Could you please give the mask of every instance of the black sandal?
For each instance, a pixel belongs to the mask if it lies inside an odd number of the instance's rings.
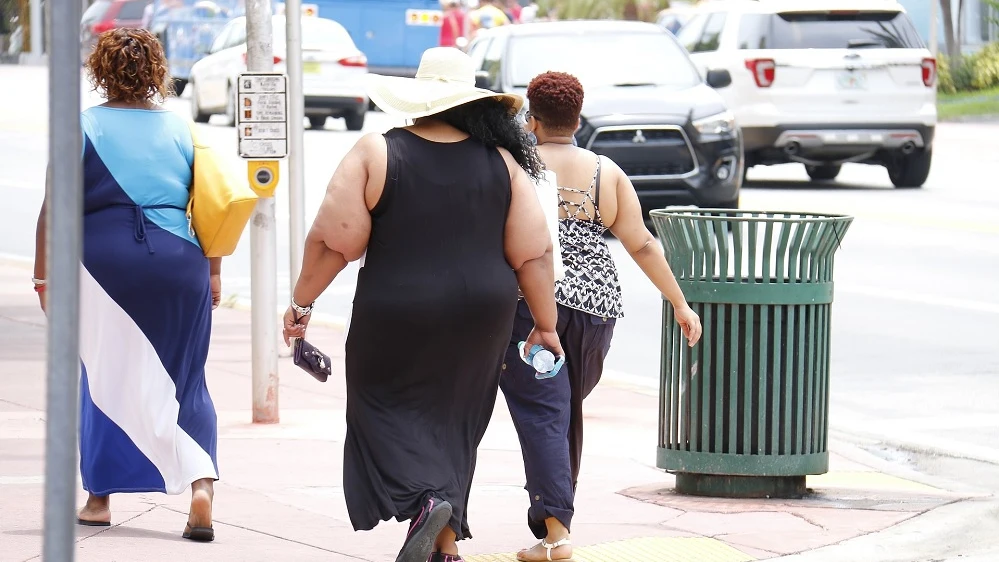
[[[213,527],[192,527],[189,522],[185,527],[182,537],[197,542],[212,542],[215,537]]]
[[[77,524],[81,526],[94,527],[110,527],[111,525],[110,521],[97,521],[87,520],[77,517]]]
[[[425,499],[420,513],[412,522],[405,542],[395,562],[427,562],[431,556],[433,547],[440,532],[448,523],[452,514],[452,508],[451,504],[429,493]]]

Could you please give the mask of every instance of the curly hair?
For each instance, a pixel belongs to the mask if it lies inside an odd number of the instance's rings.
[[[156,37],[149,31],[142,29],[117,28],[101,34],[93,51],[85,64],[94,89],[109,101],[132,104],[162,101],[172,93],[172,84],[164,51]]]
[[[510,152],[518,164],[535,180],[539,180],[543,177],[544,165],[534,145],[507,104],[492,98],[486,98],[453,108],[434,116],[436,118],[466,133],[486,146],[504,148]]]
[[[527,96],[529,103],[530,113],[550,131],[571,133],[576,130],[584,99],[584,93],[582,85],[576,77],[566,73],[549,71],[535,77],[530,83],[527,90]]]

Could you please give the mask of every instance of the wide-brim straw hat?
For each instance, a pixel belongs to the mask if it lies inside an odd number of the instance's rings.
[[[524,104],[523,98],[515,94],[502,94],[475,87],[475,68],[471,58],[461,50],[451,47],[436,47],[425,50],[414,79],[374,74],[368,75],[367,91],[371,101],[387,114],[413,119],[434,115],[465,104],[487,98],[496,99],[508,105],[513,113],[519,112]]]

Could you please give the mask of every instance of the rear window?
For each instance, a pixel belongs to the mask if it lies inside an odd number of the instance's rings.
[[[81,19],[81,24],[92,24],[101,20],[111,4],[111,2],[106,0],[98,0],[88,8],[84,13]]]
[[[907,15],[900,12],[864,12],[822,13],[797,12],[778,14],[745,14],[740,26],[739,49],[824,49],[873,48],[904,49],[925,47]]]
[[[136,0],[134,1],[125,2],[121,7],[117,16],[117,20],[141,20],[146,6],[149,2],[142,0]]]

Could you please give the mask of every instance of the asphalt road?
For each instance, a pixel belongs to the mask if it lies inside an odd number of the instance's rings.
[[[999,230],[999,182],[987,162],[995,162],[996,124],[943,124],[938,128],[932,175],[922,190],[894,190],[884,169],[848,164],[835,184],[811,185],[800,165],[752,169],[742,196],[743,209],[807,211],[851,214],[857,218],[844,239],[836,264],[836,299],[833,316],[831,420],[834,431],[889,439],[897,443],[950,452],[999,464]],[[47,151],[45,70],[0,65],[0,179],[5,221],[0,222],[0,254],[31,257],[35,219],[42,196]],[[658,377],[661,299],[653,287],[615,241],[614,248],[625,293],[626,317],[620,322],[608,362],[608,374],[655,386]],[[306,216],[311,224],[327,182],[341,157],[361,135],[345,131],[341,121],[330,119],[326,130],[305,132]],[[357,270],[352,266],[339,277],[318,303],[320,312],[342,318],[348,316]],[[249,299],[249,236],[224,267],[224,292]],[[279,303],[287,300],[288,240],[287,189],[282,185],[277,199]],[[215,124],[202,127],[202,135],[240,166],[235,149],[236,130]],[[380,132],[398,124],[381,113],[369,113],[366,131]],[[187,99],[170,101],[169,108],[187,113]],[[85,106],[100,101],[85,96]]]

